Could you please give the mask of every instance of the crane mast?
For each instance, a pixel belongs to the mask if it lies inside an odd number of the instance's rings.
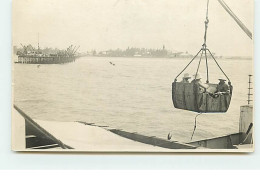
[[[242,22],[234,13],[227,5],[223,0],[218,0],[218,1],[221,5],[226,11],[236,22],[240,27],[248,36],[251,40],[252,38],[252,34],[251,32]]]

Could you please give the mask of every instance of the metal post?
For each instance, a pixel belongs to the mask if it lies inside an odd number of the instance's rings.
[[[252,100],[251,101],[251,97],[253,94],[252,95],[251,91],[253,88],[251,86],[252,83],[251,78],[253,75],[249,75],[249,80],[248,84],[249,82],[248,93],[248,98],[247,102],[248,100],[248,105],[250,105],[250,103]]]

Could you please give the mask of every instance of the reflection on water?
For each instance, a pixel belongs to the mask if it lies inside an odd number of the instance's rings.
[[[85,57],[77,60],[76,62],[62,65],[42,65],[38,69],[37,65],[29,64],[14,64],[14,100],[16,104],[30,116],[35,119],[45,120],[66,121],[85,121],[121,129],[131,132],[137,132],[142,134],[160,137],[166,139],[168,133],[172,132],[172,140],[189,141],[194,127],[194,119],[197,113],[175,109],[173,106],[171,96],[171,84],[178,73],[182,70],[189,60],[179,59],[159,59],[103,58]],[[230,107],[227,113],[211,114],[202,114],[197,119],[197,127],[193,140],[208,138],[238,132],[239,112],[240,105],[246,105],[248,82],[248,75],[252,73],[252,61],[248,60],[219,60],[219,63],[230,78],[234,87],[233,96]],[[222,73],[217,68],[214,62],[211,59],[209,63],[210,82],[217,82],[219,77],[223,77]],[[194,64],[186,70],[191,74],[195,73],[197,64]],[[206,82],[204,65],[202,64],[200,71]],[[110,61],[116,65],[110,65]]]

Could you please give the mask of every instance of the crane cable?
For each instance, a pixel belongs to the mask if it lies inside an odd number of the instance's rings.
[[[200,60],[198,66],[195,76],[195,80],[196,79],[198,72],[201,60],[203,53],[204,51],[205,55],[206,66],[207,74],[207,78],[206,83],[209,83],[209,74],[208,65],[207,52],[206,54],[207,50],[207,44],[206,46],[207,37],[207,32],[209,20],[208,17],[209,1],[210,0],[207,0],[207,6],[206,15],[206,19],[204,23],[205,23],[204,41],[203,45],[202,46],[202,52]]]
[[[204,40],[204,44],[203,45],[206,49],[206,41],[207,37],[206,39],[207,35],[207,30],[209,21],[208,16],[208,10],[209,4],[209,0],[207,2],[207,7],[206,16],[205,27]]]
[[[205,23],[205,27],[204,40],[204,45],[203,43],[202,48],[201,50],[203,55],[203,50],[205,54],[206,63],[207,75],[207,79],[206,83],[209,83],[209,73],[208,66],[207,51],[208,51],[210,55],[213,59],[221,71],[225,76],[228,80],[229,85],[231,85],[231,81],[230,80],[226,74],[220,66],[215,58],[211,52],[207,47],[207,43],[206,45],[207,39],[207,32],[209,20],[208,16],[209,10],[209,0],[207,0],[207,6],[206,15],[206,19],[204,23]],[[199,63],[196,74],[195,75],[195,80],[196,78],[200,64],[200,60]],[[186,69],[185,67],[184,71]],[[242,23],[241,20],[240,22]]]
[[[204,21],[205,25],[204,40],[204,42],[201,49],[199,51],[191,60],[180,73],[176,76],[174,81],[177,82],[177,79],[188,67],[197,57],[201,52],[201,57],[199,63],[199,64],[196,71],[195,78],[196,79],[202,56],[203,56],[203,51],[205,56],[206,62],[207,76],[207,80],[206,83],[209,83],[209,73],[208,66],[207,51],[217,65],[226,78],[227,78],[229,85],[231,85],[231,81],[230,80],[224,71],[220,66],[215,58],[209,49],[208,49],[206,44],[207,40],[207,32],[209,20],[208,16],[209,10],[209,0],[207,0],[206,18],[205,23]]]

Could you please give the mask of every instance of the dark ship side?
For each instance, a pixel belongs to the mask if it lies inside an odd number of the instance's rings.
[[[18,60],[14,63],[31,64],[60,64],[74,62],[78,56],[76,53],[79,47],[78,45],[78,47],[71,45],[65,50],[56,50],[55,53],[47,53],[42,50],[40,50],[39,45],[37,50],[31,45],[29,45],[25,46],[21,44],[23,48],[23,50],[21,51],[17,51],[16,55],[18,56]]]

